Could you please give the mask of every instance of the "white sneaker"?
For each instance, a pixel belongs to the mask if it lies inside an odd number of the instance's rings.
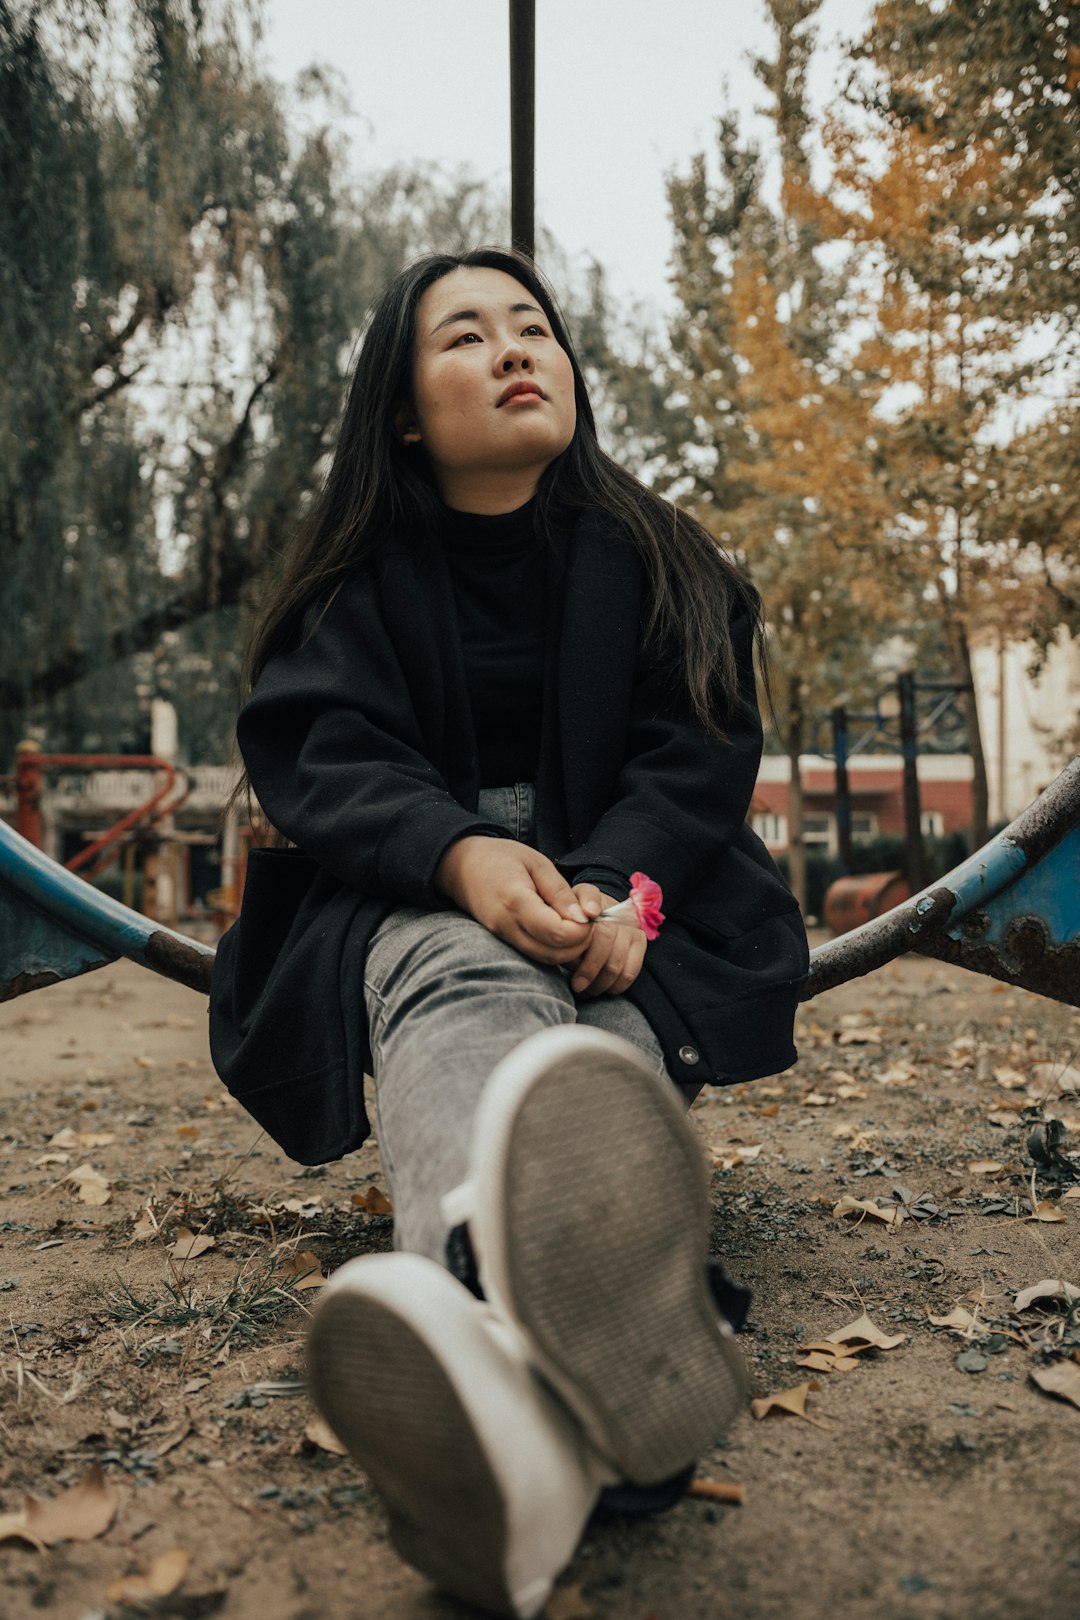
[[[540,1612],[558,1574],[570,1560],[601,1487],[614,1477],[587,1443],[577,1422],[529,1370],[517,1339],[491,1311],[437,1264],[421,1256],[399,1253],[359,1257],[335,1271],[314,1314],[307,1348],[313,1401],[387,1503],[392,1540],[402,1557],[445,1590],[500,1615],[526,1620]]]
[[[745,1401],[748,1384],[742,1356],[714,1302],[707,1276],[708,1189],[702,1156],[670,1083],[656,1074],[636,1047],[612,1035],[583,1025],[547,1028],[522,1042],[492,1071],[474,1121],[468,1181],[443,1199],[444,1215],[454,1225],[467,1220],[485,1297],[519,1332],[528,1359],[579,1417],[588,1435],[625,1480],[646,1485],[676,1475],[720,1437]]]

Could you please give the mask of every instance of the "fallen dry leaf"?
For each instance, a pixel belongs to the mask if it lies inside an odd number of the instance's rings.
[[[822,1345],[812,1348],[806,1346],[806,1353],[797,1356],[795,1365],[811,1370],[829,1373],[851,1371],[859,1365],[859,1357],[858,1350],[851,1353],[841,1353],[840,1347],[826,1350]]]
[[[584,1597],[581,1583],[556,1588],[549,1599],[544,1614],[547,1620],[592,1620],[596,1612],[592,1604]]]
[[[322,1213],[323,1204],[321,1198],[310,1198],[306,1199],[290,1198],[283,1201],[281,1208],[287,1212],[298,1214],[303,1217],[310,1218]]]
[[[865,1099],[867,1093],[862,1087],[849,1083],[845,1083],[838,1086],[836,1092],[837,1097],[844,1101],[851,1100]]]
[[[823,1342],[827,1344],[846,1345],[862,1344],[886,1350],[894,1348],[905,1341],[906,1335],[902,1334],[892,1335],[885,1334],[873,1323],[868,1314],[863,1315],[844,1326],[825,1336]]]
[[[977,1317],[960,1305],[956,1305],[952,1311],[946,1316],[933,1316],[927,1306],[927,1316],[930,1323],[935,1326],[952,1329],[958,1332],[966,1333],[977,1325]]]
[[[135,1574],[123,1576],[111,1582],[106,1590],[106,1598],[111,1603],[139,1604],[170,1595],[180,1586],[187,1572],[191,1557],[190,1551],[177,1547],[156,1557],[145,1574]]]
[[[1080,1199],[1080,1185],[1074,1185],[1063,1193],[1061,1201]]]
[[[315,1412],[309,1419],[305,1427],[304,1434],[306,1439],[320,1449],[335,1455],[348,1455],[347,1449],[338,1439],[324,1418]]]
[[[1002,1162],[992,1159],[969,1160],[966,1167],[971,1174],[980,1175],[996,1174],[1004,1170],[1005,1166]]]
[[[819,1420],[809,1416],[805,1410],[806,1400],[809,1393],[819,1391],[820,1385],[817,1380],[810,1380],[791,1389],[769,1396],[751,1400],[751,1411],[755,1419],[764,1419],[771,1411],[794,1415],[818,1426],[822,1426]]]
[[[899,1063],[873,1072],[871,1078],[878,1084],[895,1088],[903,1088],[912,1086],[915,1081],[914,1070],[907,1064]]]
[[[1014,1303],[1016,1310],[1021,1312],[1028,1309],[1035,1302],[1046,1299],[1063,1299],[1067,1306],[1080,1299],[1080,1288],[1062,1280],[1045,1279],[1017,1293]]]
[[[365,1188],[363,1192],[354,1192],[351,1197],[351,1203],[354,1208],[361,1209],[368,1213],[384,1215],[393,1213],[392,1202],[386,1193],[373,1184]]]
[[[825,1107],[834,1105],[837,1099],[835,1097],[812,1091],[803,1096],[802,1100],[803,1106],[814,1107]]]
[[[1013,1067],[1003,1066],[992,1069],[992,1077],[997,1084],[1006,1090],[1025,1089],[1028,1083],[1028,1077]]]
[[[279,1267],[279,1274],[293,1285],[295,1292],[325,1286],[327,1279],[323,1272],[318,1258],[311,1250],[290,1255]]]
[[[1061,1065],[1050,1062],[1037,1062],[1032,1065],[1031,1078],[1033,1086],[1043,1088],[1055,1086],[1059,1092],[1065,1094],[1080,1093],[1080,1068],[1070,1064]]]
[[[111,1196],[109,1180],[86,1162],[70,1171],[61,1179],[77,1186],[79,1200],[89,1205],[100,1206],[108,1202]]]
[[[1002,1109],[997,1109],[988,1114],[987,1119],[988,1123],[997,1127],[1007,1129],[1012,1128],[1018,1124],[1016,1114]]]
[[[115,1133],[110,1131],[96,1132],[78,1132],[68,1126],[50,1138],[47,1144],[48,1148],[67,1149],[88,1149],[109,1145],[116,1141]]]
[[[195,1234],[188,1228],[182,1227],[177,1230],[174,1243],[166,1249],[176,1260],[185,1261],[194,1258],[216,1247],[216,1239],[208,1234]]]
[[[710,1478],[695,1478],[687,1488],[687,1495],[708,1500],[727,1502],[742,1505],[745,1493],[744,1486],[740,1483],[716,1481]]]
[[[0,1539],[20,1538],[40,1548],[67,1540],[89,1541],[105,1533],[115,1516],[119,1499],[118,1493],[105,1487],[100,1464],[94,1463],[79,1483],[51,1498],[38,1498],[29,1494],[25,1497],[23,1509],[0,1517]]]
[[[192,1140],[198,1139],[202,1134],[199,1126],[192,1124],[183,1124],[176,1127],[176,1135],[182,1138]]]
[[[1034,1383],[1046,1392],[1072,1403],[1076,1408],[1080,1410],[1080,1366],[1070,1361],[1059,1361],[1045,1367],[1032,1369],[1029,1375]]]
[[[740,1147],[735,1147],[732,1153],[722,1156],[716,1160],[717,1167],[723,1170],[731,1169],[756,1160],[762,1151],[762,1144]]]
[[[837,1044],[841,1046],[870,1044],[880,1045],[882,1041],[881,1029],[877,1027],[843,1029],[837,1037]]]
[[[881,1207],[877,1205],[870,1199],[857,1199],[850,1195],[844,1195],[833,1207],[832,1213],[835,1218],[851,1215],[875,1219],[892,1228],[898,1227],[904,1219],[903,1213],[897,1206]]]
[[[1065,1212],[1046,1200],[1037,1202],[1032,1212],[1024,1218],[1029,1221],[1035,1221],[1047,1223],[1058,1223],[1065,1222],[1067,1218]]]

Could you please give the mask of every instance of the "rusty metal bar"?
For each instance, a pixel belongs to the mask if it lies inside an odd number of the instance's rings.
[[[935,956],[1072,1004],[1080,1004],[1080,760],[1078,756],[1016,820],[945,877],[887,913],[812,951],[810,974],[803,999],[867,974],[908,951]]]

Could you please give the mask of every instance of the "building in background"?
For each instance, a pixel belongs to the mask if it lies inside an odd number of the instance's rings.
[[[867,754],[853,756],[848,763],[852,837],[854,842],[904,835],[902,761],[898,754]],[[972,760],[967,754],[924,754],[917,761],[923,835],[937,838],[970,828],[972,817]],[[782,853],[789,848],[789,815],[790,761],[783,755],[765,755],[762,761],[751,807],[750,823],[772,853]],[[820,755],[801,756],[804,803],[804,844],[834,855],[838,853],[835,801],[835,769],[832,760]]]
[[[1061,628],[1037,675],[1030,673],[1037,652],[1032,642],[1007,640],[995,633],[974,640],[970,651],[987,768],[991,824],[1013,820],[1053,779],[1080,747],[1080,643]]]

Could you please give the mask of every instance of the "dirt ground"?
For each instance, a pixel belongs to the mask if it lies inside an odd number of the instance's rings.
[[[1046,1278],[1080,1283],[1080,1156],[1033,1165],[1026,1140],[1042,1116],[1066,1121],[1065,1152],[1080,1144],[1079,1015],[1071,1009],[937,965],[910,959],[802,1009],[799,1067],[777,1080],[707,1095],[692,1114],[714,1169],[714,1248],[756,1292],[745,1347],[756,1397],[814,1381],[805,1414],[743,1415],[723,1446],[701,1459],[700,1476],[745,1487],[742,1506],[692,1496],[655,1521],[595,1520],[548,1608],[554,1620],[1076,1620],[1080,1615],[1080,1408],[1035,1387],[1031,1373],[1080,1371],[1080,1325],[1058,1298],[1018,1311],[1015,1293]],[[323,1170],[291,1164],[225,1095],[209,1066],[202,1000],[125,962],[0,1007],[0,1527],[24,1524],[40,1541],[0,1540],[0,1612],[6,1619],[117,1620],[138,1611],[241,1620],[464,1620],[466,1609],[434,1594],[389,1549],[382,1509],[352,1461],[325,1448],[303,1393],[303,1336],[313,1255],[324,1270],[391,1241],[375,1145]],[[828,1372],[800,1366],[799,1351],[864,1314],[900,1343]],[[834,1215],[844,1195],[869,1202],[881,1214]],[[931,1324],[958,1306],[975,1320],[964,1329]],[[214,1241],[185,1260],[183,1231]],[[1039,1219],[1030,1219],[1033,1170]]]

